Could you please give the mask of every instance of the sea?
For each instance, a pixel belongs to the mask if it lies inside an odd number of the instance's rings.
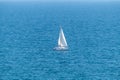
[[[0,2],[0,80],[120,80],[120,2],[99,2],[101,3],[95,2],[16,2]],[[52,49],[57,46],[58,39],[59,35],[60,25],[64,32],[68,45],[69,49],[66,51],[56,51]]]

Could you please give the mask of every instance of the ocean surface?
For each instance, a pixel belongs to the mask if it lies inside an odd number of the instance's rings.
[[[64,3],[43,3],[37,2],[39,3],[9,2],[0,2],[0,80],[120,80],[120,3]],[[69,51],[54,51],[53,49],[57,44],[58,37],[60,28],[62,25],[67,42],[69,46]]]

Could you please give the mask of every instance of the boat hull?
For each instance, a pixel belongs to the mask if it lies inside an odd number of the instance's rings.
[[[68,47],[55,47],[54,50],[60,51],[64,51],[68,50]]]

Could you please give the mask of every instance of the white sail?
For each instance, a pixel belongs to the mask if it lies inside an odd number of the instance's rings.
[[[58,46],[63,47],[67,47],[67,43],[63,32],[62,27],[60,30],[58,42]]]
[[[55,50],[68,50],[68,46],[63,32],[62,28],[61,27],[59,34],[58,42],[58,46],[53,49]]]

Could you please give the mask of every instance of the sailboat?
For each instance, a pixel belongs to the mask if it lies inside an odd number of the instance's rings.
[[[64,33],[62,28],[60,28],[59,36],[58,41],[58,46],[53,49],[58,50],[68,50],[68,47],[67,42],[65,38]]]

